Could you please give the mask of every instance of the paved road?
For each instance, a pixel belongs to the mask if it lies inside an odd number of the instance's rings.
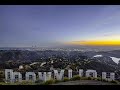
[[[78,81],[74,81],[62,82],[54,84],[51,85],[115,85],[113,83],[105,82],[92,80],[76,80]]]

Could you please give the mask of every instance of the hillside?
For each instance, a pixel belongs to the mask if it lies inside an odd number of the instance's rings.
[[[24,67],[24,70],[23,68],[22,72],[29,71],[36,71],[34,72],[41,71],[51,71],[51,69],[63,69],[67,70],[67,69],[71,68],[73,70],[73,74],[78,74],[78,69],[83,69],[85,72],[88,69],[93,69],[97,71],[99,76],[101,75],[101,72],[115,72],[116,74],[116,78],[120,77],[120,73],[119,68],[120,70],[120,64],[115,63],[110,56],[112,56],[116,57],[120,54],[118,50],[102,52],[89,51],[85,52],[79,51],[57,51],[49,50],[41,51],[37,51],[19,50],[1,50],[0,53],[0,69],[2,70],[11,68],[12,69],[19,71],[22,71],[17,68],[21,65],[25,66]],[[65,75],[67,75],[67,71],[65,73]],[[96,57],[96,55],[99,56],[101,57]]]

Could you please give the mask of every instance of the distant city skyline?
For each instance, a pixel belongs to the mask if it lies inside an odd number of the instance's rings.
[[[0,47],[30,47],[34,46],[43,47],[47,47],[63,45],[73,45],[71,44],[78,45],[98,45],[96,46],[105,45],[109,45],[113,46],[115,45],[119,46],[120,44],[120,5],[1,5],[0,8]]]

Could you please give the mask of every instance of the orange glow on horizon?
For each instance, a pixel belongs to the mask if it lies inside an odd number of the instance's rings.
[[[120,46],[120,40],[89,40],[87,41],[76,41],[68,42],[65,44],[74,45],[83,45],[96,46]]]

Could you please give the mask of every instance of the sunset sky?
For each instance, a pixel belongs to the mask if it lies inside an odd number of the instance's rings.
[[[113,46],[115,45],[119,46],[120,44],[120,5],[17,5],[1,5],[0,8],[0,47],[23,47],[36,45],[37,46],[53,46],[65,44],[72,45],[80,45],[105,46],[109,45]]]

